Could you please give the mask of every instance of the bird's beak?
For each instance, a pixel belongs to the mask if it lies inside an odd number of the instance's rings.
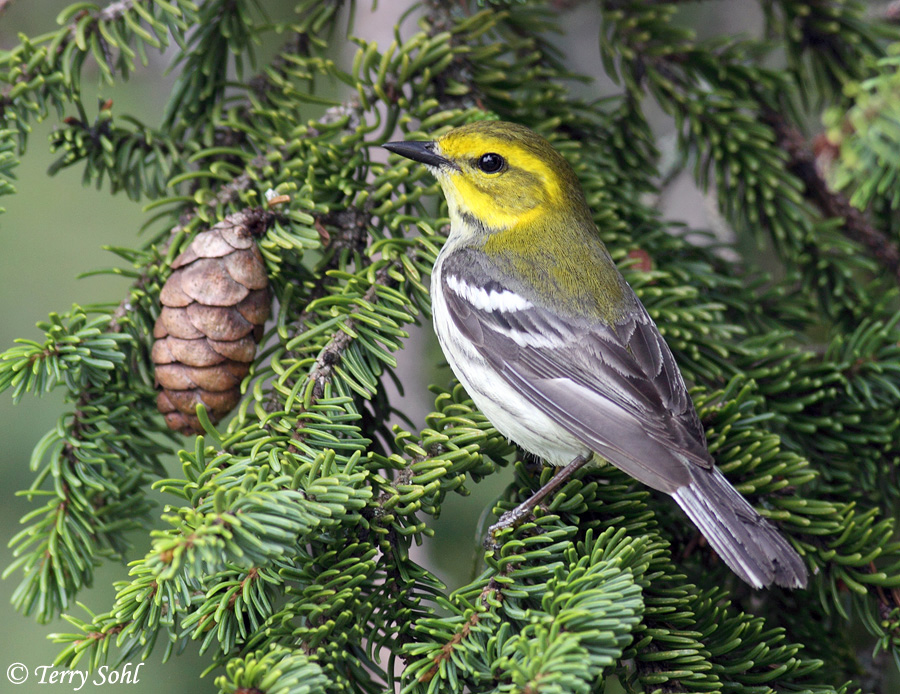
[[[459,169],[453,162],[436,153],[436,142],[432,141],[400,141],[386,143],[382,146],[390,151],[415,161],[420,162],[433,167],[444,169],[448,168]]]

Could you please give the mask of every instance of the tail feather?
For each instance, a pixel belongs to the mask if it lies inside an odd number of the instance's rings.
[[[760,515],[727,480],[718,469],[693,468],[691,472],[693,480],[690,485],[679,488],[673,495],[678,504],[698,527],[725,563],[742,579],[757,589],[773,584],[789,588],[805,588],[807,583],[807,570],[801,558],[774,526]]]

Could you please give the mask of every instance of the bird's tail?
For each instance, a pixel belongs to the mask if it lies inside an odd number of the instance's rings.
[[[806,588],[807,570],[801,558],[774,526],[760,515],[727,480],[718,469],[693,468],[691,472],[693,479],[692,483],[677,490],[673,495],[678,504],[698,527],[724,562],[742,579],[757,589],[773,584],[789,588]]]

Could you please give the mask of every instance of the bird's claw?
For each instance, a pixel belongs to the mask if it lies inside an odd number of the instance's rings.
[[[533,506],[527,503],[520,505],[513,509],[504,513],[497,522],[489,527],[483,545],[486,551],[495,553],[500,550],[501,544],[496,539],[496,534],[508,528],[517,528],[528,520],[533,518]]]
[[[495,536],[500,531],[510,527],[515,528],[527,521],[534,519],[534,510],[538,507],[544,508],[543,503],[562,486],[570,478],[573,473],[588,463],[591,457],[585,454],[579,454],[547,483],[536,492],[528,499],[509,511],[503,514],[498,521],[489,528],[484,543],[485,551],[498,551],[501,545],[496,541]]]

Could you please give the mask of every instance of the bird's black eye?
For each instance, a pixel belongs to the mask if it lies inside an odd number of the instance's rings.
[[[480,170],[486,173],[496,173],[502,169],[505,164],[503,157],[495,153],[486,153],[478,159],[477,165]]]

